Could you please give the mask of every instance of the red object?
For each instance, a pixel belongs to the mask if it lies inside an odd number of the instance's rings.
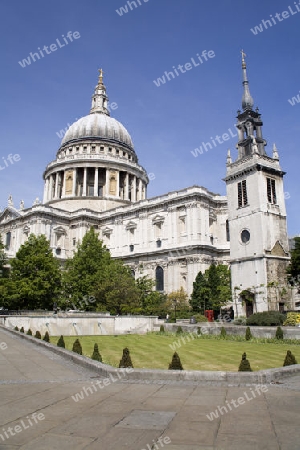
[[[212,310],[205,310],[205,316],[208,320],[208,322],[213,322],[214,320],[214,311]]]

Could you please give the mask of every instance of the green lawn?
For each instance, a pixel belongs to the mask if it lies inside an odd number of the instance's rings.
[[[194,340],[187,341],[176,350],[180,357],[184,370],[212,370],[237,371],[243,352],[246,352],[253,371],[271,368],[282,367],[287,350],[291,350],[300,364],[300,345],[253,342],[249,341],[237,342],[228,340],[208,339],[196,336]],[[140,335],[98,336],[78,336],[83,349],[83,354],[90,357],[93,351],[94,342],[98,344],[104,363],[117,367],[121,358],[123,348],[128,347],[130,351],[132,361],[135,368],[167,369],[174,352],[169,345],[181,338],[175,335],[162,335],[154,334]],[[75,336],[64,337],[67,349],[72,350],[72,345],[76,338]],[[51,343],[57,344],[58,337],[50,337]]]

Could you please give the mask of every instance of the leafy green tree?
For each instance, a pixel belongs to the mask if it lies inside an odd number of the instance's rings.
[[[206,273],[199,272],[193,284],[193,290],[190,301],[193,311],[204,313],[204,310],[210,309],[219,310],[222,305],[224,305],[231,300],[231,281],[229,268],[225,265],[217,265],[213,264],[204,272]]]
[[[109,252],[98,236],[98,235],[92,227],[85,235],[82,240],[72,258],[68,259],[65,266],[65,270],[63,274],[63,283],[64,305],[62,301],[60,306],[73,306],[73,308],[95,309],[96,305],[92,302],[84,302],[83,298],[92,298],[95,289],[95,285],[99,278],[99,273],[103,272],[111,262],[111,257]]]
[[[295,247],[291,252],[291,262],[287,269],[288,278],[289,282],[292,286],[297,286],[299,291],[300,287],[300,237],[296,237],[294,238],[295,242]]]
[[[150,278],[146,275],[136,279],[136,284],[139,291],[139,295],[140,309],[141,314],[150,315],[160,315],[166,312],[166,304],[165,306],[166,299],[166,295],[160,292],[153,290],[155,285],[155,281]]]
[[[36,236],[31,234],[26,242],[21,246],[16,255],[10,262],[12,270],[11,273],[11,284],[10,301],[16,306],[21,309],[52,309],[53,304],[59,297],[61,286],[61,275],[59,263],[52,253],[49,242],[44,235]]]
[[[7,257],[5,253],[5,247],[2,241],[1,234],[0,237],[0,306],[4,306],[6,307],[10,306],[8,302],[7,303],[8,293],[8,284],[9,270],[7,267],[8,261]]]
[[[95,297],[97,302],[97,310],[104,310],[108,311],[112,314],[116,314],[121,315],[130,313],[135,314],[140,312],[139,303],[139,291],[134,279],[129,268],[120,260],[111,260],[110,263],[105,266],[102,271],[98,273],[97,281],[95,283],[94,289],[92,293]]]

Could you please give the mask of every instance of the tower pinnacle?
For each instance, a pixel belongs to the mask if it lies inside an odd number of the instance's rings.
[[[247,76],[246,64],[245,57],[246,55],[243,50],[241,51],[242,57],[242,63],[243,79],[243,83],[244,91],[242,99],[242,107],[244,111],[248,110],[252,110],[254,103],[253,99],[251,96],[249,88],[249,84]]]
[[[95,89],[94,93],[92,97],[92,106],[90,112],[91,114],[96,113],[105,114],[109,116],[110,116],[110,113],[108,109],[108,100],[109,100],[106,93],[106,88],[103,82],[103,73],[104,73],[102,69],[98,69],[99,73],[98,83]]]

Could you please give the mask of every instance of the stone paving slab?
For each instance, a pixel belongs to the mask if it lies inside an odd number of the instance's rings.
[[[117,380],[100,388],[98,384],[103,378],[97,369],[86,368],[14,334],[0,328],[0,342],[7,342],[7,350],[0,350],[0,450],[117,450],[121,449],[144,450],[196,450],[300,450],[300,434],[299,420],[300,402],[300,376],[296,374],[277,382],[281,384],[267,384],[267,391],[253,397],[256,386],[251,384],[229,386],[226,382],[209,382],[190,380],[154,380],[150,382],[135,380]],[[31,418],[33,413],[44,415],[44,419],[18,432],[14,431],[22,422]],[[171,442],[163,447],[158,444],[159,439],[169,438]],[[244,397],[244,403],[239,405],[230,403]],[[10,429],[15,435],[10,435]]]

